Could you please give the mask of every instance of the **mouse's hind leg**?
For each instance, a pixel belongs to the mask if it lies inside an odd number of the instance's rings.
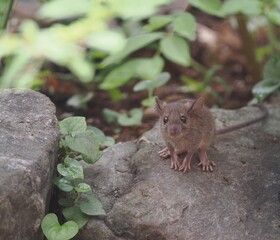
[[[200,163],[197,165],[202,167],[202,171],[213,171],[213,168],[215,165],[214,161],[209,161],[209,160],[207,156],[206,150],[204,148],[200,148],[198,152],[199,153],[199,157]]]

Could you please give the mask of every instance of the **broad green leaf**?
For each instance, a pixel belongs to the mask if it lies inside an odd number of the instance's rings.
[[[221,6],[221,1],[219,0],[189,0],[188,3],[193,6],[198,8],[204,12],[207,13],[217,15],[219,16],[219,10]]]
[[[157,15],[149,18],[149,22],[148,24],[144,26],[144,29],[148,31],[153,31],[161,28],[165,26],[171,22],[174,18],[173,16],[169,15]]]
[[[85,131],[87,127],[85,119],[85,117],[69,117],[59,122],[59,127],[61,134],[66,135],[70,135],[74,136],[77,134]]]
[[[78,109],[82,109],[86,110],[87,108],[87,103],[91,100],[94,95],[92,92],[88,92],[87,94],[76,94],[69,98],[66,103],[67,105]]]
[[[144,106],[150,107],[148,106],[153,106],[155,102],[155,97],[150,97],[152,98],[148,98],[141,101],[141,104]]]
[[[84,178],[83,169],[82,165],[77,160],[66,157],[64,161],[64,164],[59,164],[57,165],[57,169],[60,174],[68,179],[74,179],[78,178],[82,179]]]
[[[102,51],[112,54],[116,53],[123,49],[125,45],[125,39],[123,35],[123,34],[116,32],[107,30],[107,31],[100,32],[96,32],[89,36],[86,40],[86,44],[92,48],[95,48]]]
[[[66,222],[62,225],[59,224],[58,219],[56,215],[52,213],[50,213],[45,216],[42,221],[41,226],[42,229],[44,234],[47,238],[49,240],[68,240],[74,237],[78,232],[78,226],[75,222],[71,221]]]
[[[280,54],[278,53],[271,57],[265,65],[264,68],[263,74],[264,80],[269,79],[280,79]]]
[[[275,91],[280,89],[280,82],[279,78],[277,79],[266,79],[259,82],[253,87],[252,92],[255,97],[260,101],[264,100],[265,98]]]
[[[75,206],[71,207],[68,207],[63,209],[62,212],[66,220],[70,221],[71,220],[75,222],[78,226],[80,230],[90,219],[90,216],[87,215],[82,212],[81,211],[79,207]]]
[[[157,32],[153,32],[155,33],[150,33],[134,36],[128,39],[125,46],[123,51],[116,54],[112,55],[105,59],[103,63],[105,67],[106,66],[112,64],[117,63],[121,60],[125,58],[132,53],[142,48],[143,48],[153,42],[162,38],[163,34],[164,33]]]
[[[144,80],[139,82],[134,86],[133,90],[136,91],[147,90],[156,88],[161,86],[167,83],[170,78],[170,74],[166,72],[162,72],[164,73],[161,73],[152,80]]]
[[[25,66],[29,63],[30,63],[32,58],[31,53],[29,53],[25,51],[19,51],[17,55],[13,57],[11,62],[4,70],[3,76],[0,79],[1,88],[8,88],[17,87],[17,82],[20,77],[20,76],[24,70]]]
[[[95,127],[91,126],[87,126],[87,130],[93,131],[96,137],[100,144],[101,144],[106,141],[106,137],[104,133],[99,129]]]
[[[87,130],[85,131],[77,134],[73,137],[68,135],[66,136],[65,140],[70,149],[77,152],[81,153],[86,159],[88,163],[93,163],[99,159],[100,157],[99,146],[99,142],[93,131]]]
[[[152,0],[154,1],[148,0],[142,0],[140,5],[138,0],[124,0],[120,1],[118,0],[114,0],[112,1],[111,2],[113,11],[114,11],[123,18],[126,19],[139,19],[147,17],[153,14],[157,10],[160,5],[166,4],[171,2],[171,0]]]
[[[168,82],[170,78],[170,74],[167,72],[163,72],[161,73],[157,76],[155,80],[155,84],[154,87],[156,88],[164,85]]]
[[[103,108],[103,117],[105,118],[106,122],[110,123],[114,123],[117,122],[118,116],[119,118],[119,113],[110,109],[105,108],[104,110]]]
[[[113,137],[107,136],[106,137],[106,141],[102,143],[102,146],[108,147],[112,147],[111,146],[115,145],[115,139]]]
[[[279,10],[271,10],[267,12],[266,15],[269,20],[273,23],[279,25],[280,25],[280,14]]]
[[[231,14],[244,13],[242,14],[248,15],[252,15],[256,16],[261,14],[262,9],[261,8],[262,4],[261,1],[257,0],[243,1],[245,0],[228,0],[224,2],[221,8],[220,13],[224,16]]]
[[[78,56],[78,55],[74,57],[66,64],[65,64],[71,71],[73,73],[84,83],[88,83],[92,81],[95,73],[95,69],[94,65],[81,56]]]
[[[100,88],[104,90],[107,90],[116,88],[121,86],[127,83],[135,74],[139,61],[137,60],[131,60],[121,65],[114,69],[105,77],[104,81],[100,84]]]
[[[255,97],[261,101],[267,97],[267,96],[276,91],[280,88],[280,54],[275,54],[274,56],[270,58],[266,64],[265,63],[263,74],[264,79],[258,83],[253,87],[252,91]]]
[[[180,35],[189,39],[190,40],[195,40],[196,36],[196,21],[194,17],[189,13],[182,13],[174,20],[173,25],[174,31]]]
[[[161,51],[166,58],[175,63],[184,66],[189,66],[190,64],[190,56],[189,47],[187,43],[183,38],[176,36],[168,36],[160,41],[160,47]]]
[[[85,183],[79,183],[74,189],[78,192],[80,193],[91,192],[91,186]]]
[[[125,114],[120,114],[118,118],[118,124],[122,126],[130,126],[141,125],[142,121],[143,113],[141,109],[135,109],[137,108],[133,109],[129,112],[129,115]]]
[[[162,70],[164,65],[164,62],[162,58],[158,56],[156,56],[152,58],[145,58],[139,59],[136,69],[136,71],[135,75],[143,79],[152,79],[156,77]]]
[[[105,216],[106,214],[104,210],[101,202],[96,198],[92,196],[90,196],[85,199],[81,200],[79,206],[81,211],[86,214],[92,216]]]
[[[65,192],[71,192],[74,188],[74,187],[70,180],[68,180],[65,178],[56,178],[54,182],[57,187],[61,190]]]
[[[76,17],[82,15],[86,13],[90,7],[91,1],[85,0],[78,0],[80,1],[74,0],[55,0],[44,4],[39,10],[38,13],[38,17],[42,19],[43,18],[45,18],[53,20],[57,20],[67,18],[71,18]]]

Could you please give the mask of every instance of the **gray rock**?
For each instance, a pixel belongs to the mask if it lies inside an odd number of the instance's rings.
[[[144,135],[146,141],[121,143],[105,151],[103,157],[93,166],[87,166],[85,171],[88,182],[95,188],[95,193],[103,203],[107,214],[106,220],[92,220],[79,234],[76,239],[83,240],[126,240],[130,239],[173,240],[247,240],[280,239],[280,130],[279,126],[280,112],[278,105],[272,105],[269,109],[271,115],[267,121],[228,134],[217,136],[215,146],[209,149],[209,158],[215,161],[216,165],[213,173],[202,172],[197,166],[197,159],[192,159],[191,170],[184,174],[181,172],[170,169],[170,160],[161,160],[157,153],[163,145],[157,126]],[[256,117],[260,112],[251,106],[235,111],[213,110],[213,114],[217,117],[217,127],[234,124],[247,119]]]
[[[0,93],[0,214],[1,218],[0,231],[1,239],[10,240],[21,240],[42,239],[42,234],[40,228],[40,224],[43,217],[49,201],[51,191],[53,170],[57,157],[59,134],[57,126],[57,120],[55,116],[55,107],[45,95],[29,90],[1,90]]]

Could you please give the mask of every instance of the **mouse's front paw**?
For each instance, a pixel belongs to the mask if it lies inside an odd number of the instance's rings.
[[[170,156],[170,152],[166,146],[165,148],[159,151],[158,153],[161,158],[166,158]]]
[[[201,162],[197,165],[202,167],[202,171],[208,171],[212,172],[213,171],[213,167],[214,167],[216,166],[214,162],[215,161],[210,161],[207,159],[208,160],[199,161]]]

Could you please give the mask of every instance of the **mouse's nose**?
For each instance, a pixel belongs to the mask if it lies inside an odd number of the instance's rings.
[[[178,133],[178,128],[176,127],[171,127],[170,130],[170,135],[172,136],[176,136]]]

